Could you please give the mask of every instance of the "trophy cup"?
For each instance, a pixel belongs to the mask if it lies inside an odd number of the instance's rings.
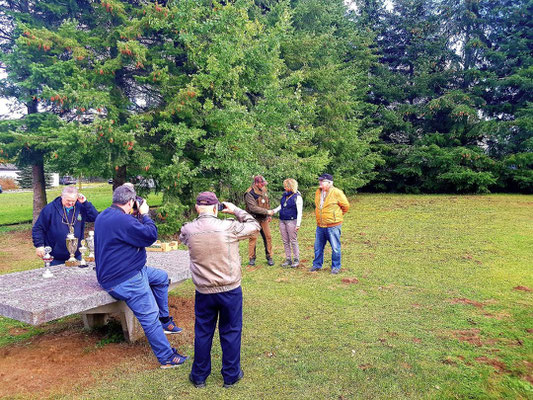
[[[94,231],[89,231],[89,235],[86,240],[87,244],[87,246],[89,249],[89,255],[85,257],[85,260],[88,262],[93,262],[95,261],[94,248]]]
[[[51,278],[55,275],[49,270],[51,262],[52,262],[54,258],[50,253],[52,250],[52,248],[48,246],[47,245],[44,249],[45,255],[44,254],[43,259],[45,266],[46,270],[45,271],[42,275],[43,278]]]
[[[78,243],[78,238],[74,237],[74,233],[68,233],[66,239],[66,246],[68,251],[70,255],[70,257],[65,263],[66,267],[76,266],[80,263],[75,259],[75,253],[77,249]]]
[[[81,243],[79,250],[81,254],[81,260],[79,264],[79,268],[84,268],[88,267],[88,265],[85,259],[86,253],[88,249],[86,246],[86,240],[82,240]]]

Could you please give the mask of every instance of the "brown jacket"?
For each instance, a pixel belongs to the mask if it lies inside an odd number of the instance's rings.
[[[246,206],[246,211],[252,215],[255,218],[260,221],[264,220],[269,216],[268,211],[270,208],[269,200],[266,188],[260,189],[255,185],[252,185],[245,193],[244,198]]]
[[[188,246],[190,258],[190,268],[193,282],[198,292],[206,294],[226,292],[239,287],[241,282],[241,269],[239,253],[239,240],[248,239],[259,231],[260,225],[251,215],[239,208],[235,208],[235,215],[237,219],[219,219],[213,215],[202,214],[193,221],[184,225],[181,229],[179,240]]]

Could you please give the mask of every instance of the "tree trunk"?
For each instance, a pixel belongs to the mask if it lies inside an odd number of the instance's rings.
[[[44,170],[44,164],[42,155],[38,157],[32,167],[32,176],[33,198],[33,219],[32,223],[34,224],[38,217],[41,211],[47,204],[46,188]]]
[[[115,171],[115,175],[113,179],[113,190],[122,185],[126,182],[126,166],[121,166]]]

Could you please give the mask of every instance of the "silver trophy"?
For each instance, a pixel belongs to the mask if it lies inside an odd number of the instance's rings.
[[[68,267],[74,266],[78,266],[79,264],[78,260],[75,257],[75,252],[77,251],[78,247],[78,238],[75,237],[74,233],[69,233],[66,238],[66,246],[68,251],[70,255],[69,259],[65,261],[65,265]]]
[[[89,255],[85,257],[85,260],[88,262],[93,262],[95,261],[94,248],[94,231],[89,231],[89,235],[86,240],[87,246],[89,249]]]
[[[49,246],[45,246],[44,249],[45,254],[43,257],[44,264],[46,269],[44,273],[42,274],[43,278],[50,278],[54,276],[52,272],[49,270],[51,262],[53,261],[54,257],[50,254],[52,250],[53,249]]]
[[[79,250],[81,254],[81,260],[79,263],[79,268],[84,268],[88,267],[88,265],[85,258],[88,248],[86,246],[86,240],[82,240],[81,243]]]

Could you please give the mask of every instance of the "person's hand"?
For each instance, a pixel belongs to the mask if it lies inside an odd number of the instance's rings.
[[[41,258],[43,258],[45,254],[44,247],[45,246],[41,246],[41,247],[36,248],[36,255]]]
[[[147,200],[143,201],[139,208],[139,213],[142,215],[144,215],[148,213],[149,211],[149,207],[146,201]]]
[[[78,202],[83,203],[87,200],[85,196],[81,193],[78,193]]]
[[[274,215],[274,211],[272,210],[268,210],[268,215],[270,216]]]
[[[222,202],[222,204],[226,207],[220,212],[230,214],[235,214],[235,210],[236,206],[233,203],[229,202]]]
[[[299,226],[296,226],[295,229],[296,233],[300,228]]]
[[[270,216],[268,218],[267,216],[267,221],[269,224],[272,220],[272,217]]]

